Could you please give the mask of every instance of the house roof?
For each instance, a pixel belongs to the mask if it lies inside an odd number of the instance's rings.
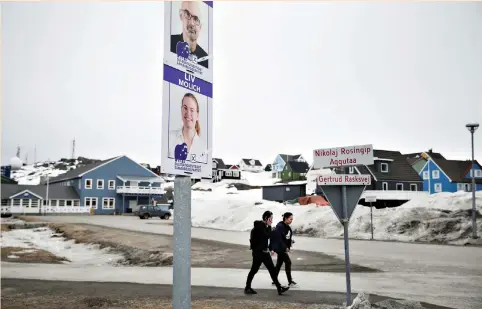
[[[1,184],[17,184],[18,182],[13,179],[9,178],[5,176],[1,175]]]
[[[255,159],[247,159],[243,158],[242,160],[246,165],[251,166],[262,166],[261,162],[259,160]]]
[[[419,161],[424,160],[422,161],[427,161],[422,157],[409,157],[408,159],[407,157],[407,162],[411,165],[413,165]]]
[[[287,168],[296,173],[307,173],[309,169],[309,165],[306,162],[290,161],[286,163],[287,167]]]
[[[74,179],[80,177],[80,175],[90,171],[94,169],[95,168],[114,160],[118,158],[120,158],[120,156],[116,157],[115,157],[95,163],[86,165],[85,166],[81,166],[62,174],[55,177],[49,179],[50,184],[51,183],[69,180]]]
[[[47,186],[43,185],[28,185],[6,184],[1,184],[1,199],[7,199],[14,195],[27,190],[45,199],[46,195]],[[49,199],[80,199],[79,195],[76,190],[72,186],[50,185],[48,189],[49,190],[48,195]]]
[[[403,155],[398,151],[378,150],[374,149],[373,152],[375,157],[379,159],[389,159],[394,160],[389,163],[389,169],[387,173],[382,172],[377,169],[375,164],[366,166],[376,179],[378,181],[388,180],[401,181],[406,181],[421,182],[423,181],[419,174],[416,172],[406,159],[406,155]],[[363,167],[357,167],[363,175],[364,171]]]
[[[279,154],[279,155],[285,162],[294,161],[300,158],[301,156],[301,154],[293,155],[283,154]]]
[[[227,167],[223,160],[220,158],[212,158],[214,159],[212,160],[217,162],[217,168],[220,169],[226,169]]]
[[[469,172],[471,168],[472,162],[471,160],[448,160],[437,158],[431,158],[443,171],[453,182],[462,183],[471,183],[472,179],[470,178],[465,178],[465,175]],[[482,179],[475,179],[476,184],[482,184]],[[480,164],[476,161],[474,162],[480,166]]]
[[[420,158],[422,154],[422,153],[426,153],[428,155],[433,158],[445,159],[441,153],[433,152],[432,150],[428,150],[428,151],[413,153],[405,154],[403,155],[409,158]]]

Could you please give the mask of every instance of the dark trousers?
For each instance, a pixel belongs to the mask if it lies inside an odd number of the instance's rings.
[[[246,287],[249,288],[251,287],[252,280],[262,264],[264,264],[277,288],[280,289],[281,286],[277,278],[277,272],[269,252],[259,252],[253,251],[252,254],[253,257],[252,266],[247,278]]]
[[[288,283],[291,283],[292,281],[291,270],[291,264],[292,264],[289,256],[288,253],[284,252],[281,253],[277,253],[278,258],[277,256],[276,271],[276,275],[278,278],[283,262],[285,265],[285,269],[288,281]]]

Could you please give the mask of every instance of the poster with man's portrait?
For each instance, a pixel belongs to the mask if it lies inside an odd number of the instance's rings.
[[[213,24],[212,20],[213,13],[212,2],[208,1],[169,1],[165,3],[165,24],[164,63],[172,67],[182,71],[187,72],[212,84],[213,50],[213,42],[212,33]]]
[[[165,65],[164,70],[163,93],[162,138],[161,172],[176,175],[187,175],[198,178],[212,178],[212,121],[213,117],[212,104],[212,85],[187,73],[182,72]]]

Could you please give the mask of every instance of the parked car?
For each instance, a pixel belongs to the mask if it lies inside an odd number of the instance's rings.
[[[140,206],[137,212],[137,216],[138,215],[140,219],[148,219],[152,217],[160,217],[158,218],[163,219],[167,220],[171,217],[171,213],[168,208],[160,206],[154,206],[148,205],[150,206]]]

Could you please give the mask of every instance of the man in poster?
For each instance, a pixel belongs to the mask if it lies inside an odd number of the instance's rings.
[[[202,47],[198,45],[197,41],[202,28],[200,9],[199,5],[199,1],[183,1],[181,4],[181,8],[179,11],[179,16],[183,26],[182,27],[183,30],[181,34],[171,35],[171,52],[175,53],[189,59],[206,68],[208,68],[208,61],[207,59],[208,55]]]

